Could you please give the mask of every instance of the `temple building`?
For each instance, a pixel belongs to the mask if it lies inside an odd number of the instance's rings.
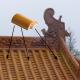
[[[39,37],[26,37],[13,36],[11,44],[10,41],[11,37],[7,36],[0,36],[0,80],[80,80],[80,61],[75,58],[71,53],[67,46],[66,45],[65,41],[65,37],[69,36],[69,34],[65,29],[65,23],[61,21],[62,16],[60,16],[58,20],[54,17],[54,10],[51,8],[49,8],[45,10],[44,15],[45,24],[48,26],[48,30],[47,31],[44,29],[41,30],[44,36],[40,36],[40,35],[36,29],[36,31],[39,35]]]

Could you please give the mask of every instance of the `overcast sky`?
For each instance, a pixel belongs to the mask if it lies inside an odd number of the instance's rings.
[[[79,49],[80,45],[79,47],[80,43],[80,8],[79,10],[80,6],[80,0],[0,0],[0,36],[1,36],[5,35],[3,36],[11,35],[12,30],[13,26],[13,24],[11,22],[12,16],[17,13],[20,13],[24,15],[29,17],[30,18],[34,19],[38,22],[38,26],[36,27],[39,31],[43,28],[46,28],[47,30],[47,26],[44,23],[43,16],[44,10],[49,7],[53,8],[55,11],[55,18],[59,19],[57,18],[61,15],[63,16],[62,21],[65,22],[66,28],[67,30],[70,26],[70,28],[73,32],[75,36],[76,41],[76,45],[75,45],[79,50],[80,48]],[[36,36],[37,34],[34,29],[28,31],[24,30],[24,34],[27,36]],[[16,26],[15,33],[14,35],[21,35],[20,28],[21,27]]]

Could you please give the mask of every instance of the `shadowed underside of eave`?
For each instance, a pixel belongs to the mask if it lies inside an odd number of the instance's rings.
[[[4,48],[5,49],[0,49],[0,74],[1,72],[0,76],[0,80],[76,80],[75,78],[71,73],[65,61],[64,60],[63,56],[59,53],[56,54],[54,53],[58,58],[57,60],[55,59],[53,54],[48,50],[44,48],[32,48],[28,49],[28,51],[29,61],[27,58],[27,54],[24,48],[16,49],[14,49],[12,48],[9,55],[9,57],[7,60],[6,56],[8,52],[8,49]]]

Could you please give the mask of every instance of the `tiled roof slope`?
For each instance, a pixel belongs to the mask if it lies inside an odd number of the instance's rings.
[[[69,67],[69,64],[68,66],[67,62],[62,54],[63,53],[54,52],[54,54],[58,57],[57,61],[54,57],[54,56],[48,49],[44,48],[30,48],[28,49],[29,61],[27,58],[26,52],[24,48],[12,48],[9,55],[9,57],[7,60],[6,56],[8,52],[8,49],[6,48],[3,49],[2,47],[0,50],[0,80],[77,80],[76,76],[74,74]]]

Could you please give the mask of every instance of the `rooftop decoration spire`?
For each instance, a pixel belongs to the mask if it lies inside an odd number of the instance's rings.
[[[68,32],[65,30],[65,26],[64,22],[61,21],[62,16],[60,16],[58,20],[54,17],[55,12],[53,8],[47,8],[44,13],[44,18],[45,24],[48,26],[48,30],[47,31],[44,29],[41,30],[46,40],[46,44],[47,43],[52,47],[53,47],[58,50],[59,50],[59,46],[60,44],[59,40],[59,36],[63,38],[65,41],[65,36],[68,36]]]

